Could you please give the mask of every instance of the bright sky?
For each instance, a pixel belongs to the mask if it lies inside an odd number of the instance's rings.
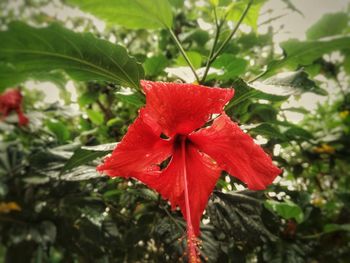
[[[308,28],[311,25],[317,21],[321,18],[323,14],[349,10],[348,9],[350,2],[350,0],[290,0],[295,6],[298,9],[305,15],[303,16],[296,12],[291,12],[284,7],[286,7],[285,3],[281,0],[271,0],[262,7],[261,13],[263,13],[270,9],[273,11],[270,17],[274,17],[280,15],[289,14],[275,21],[274,22],[274,27],[277,28],[282,24],[284,25],[284,29],[280,33],[275,36],[277,42],[283,41],[292,38],[305,39],[305,32]]]
[[[292,0],[290,1],[305,15],[303,16],[296,12],[291,12],[285,8],[285,4],[280,0],[271,0],[266,4],[264,5],[261,11],[262,14],[270,9],[273,10],[271,14],[263,16],[260,20],[260,22],[279,15],[287,14],[287,15],[273,22],[274,29],[278,29],[282,24],[285,27],[277,34],[275,34],[275,42],[278,43],[292,38],[296,38],[301,40],[305,40],[305,33],[308,28],[322,17],[325,13],[332,13],[349,10],[350,6],[350,0]],[[290,107],[295,107],[302,106],[309,110],[316,109],[317,103],[321,103],[327,100],[327,96],[321,96],[311,93],[305,93],[297,100],[293,97],[283,106],[287,108]],[[295,122],[301,120],[302,115],[297,113],[287,112],[286,114],[288,119]],[[329,93],[332,100],[334,91],[338,89],[333,82],[328,82],[328,84],[325,88]],[[259,31],[264,32],[267,30],[267,26],[260,27]],[[276,90],[270,90],[271,93],[276,93]],[[319,79],[324,81],[321,76]],[[269,92],[269,89],[264,91]]]

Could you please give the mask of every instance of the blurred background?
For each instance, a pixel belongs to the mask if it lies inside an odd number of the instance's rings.
[[[96,172],[95,168],[123,136],[145,102],[142,92],[123,78],[110,62],[111,58],[128,62],[127,74],[137,83],[142,78],[157,81],[197,82],[193,69],[206,86],[235,87],[235,98],[226,106],[226,113],[256,140],[284,171],[266,191],[252,192],[240,181],[223,172],[202,219],[201,256],[205,262],[350,262],[350,61],[350,0],[173,0],[145,1],[145,6],[136,5],[137,1],[95,1],[0,0],[0,262],[186,262],[184,233],[185,224],[179,211],[171,211],[169,204],[156,193],[135,180],[109,179]],[[238,29],[212,63],[206,64],[213,45],[220,48],[231,32]],[[98,66],[113,77],[96,77],[87,66],[87,62]],[[11,99],[6,93],[10,89],[19,91],[16,106],[8,106]],[[174,36],[181,44],[194,68],[189,67],[174,40]],[[21,122],[18,114],[20,108],[28,121]],[[168,28],[156,23],[157,19],[168,21]],[[24,54],[29,50],[36,50],[36,55]],[[65,60],[67,56],[85,63]],[[56,54],[50,57],[43,54]]]

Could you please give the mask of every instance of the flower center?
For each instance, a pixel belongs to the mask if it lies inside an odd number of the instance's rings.
[[[190,140],[189,140],[187,135],[180,134],[176,134],[178,135],[175,135],[173,139],[174,141],[174,149],[178,149],[179,150],[182,146],[184,143],[185,147],[190,143],[191,143]]]

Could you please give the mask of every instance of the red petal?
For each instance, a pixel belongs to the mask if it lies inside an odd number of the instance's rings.
[[[137,174],[142,173],[159,170],[159,164],[167,158],[169,157],[172,151],[172,144],[168,141],[164,140],[160,138],[160,131],[155,123],[152,127],[147,124],[151,122],[143,112],[145,110],[141,110],[139,117],[135,121],[129,128],[127,133],[119,144],[115,148],[111,156],[106,158],[103,164],[98,167],[97,170],[105,172],[109,176],[135,177]]]
[[[22,100],[22,96],[19,90],[14,89],[10,89],[2,94],[0,97],[0,102],[1,108],[5,108],[5,107],[10,110],[14,110],[20,107]]]
[[[220,175],[220,169],[214,161],[206,155],[200,152],[192,145],[188,145],[186,148],[185,159],[186,164],[184,167],[183,156],[181,149],[177,148],[174,152],[173,156],[167,168],[155,176],[153,175],[143,175],[136,177],[138,179],[157,191],[162,195],[162,197],[169,200],[173,208],[179,206],[185,219],[187,216],[185,198],[184,169],[185,167],[187,174],[187,181],[191,221],[195,235],[199,236],[199,230],[200,220],[207,203],[209,197],[214,188],[217,181]]]
[[[191,132],[205,124],[211,116],[211,114],[217,113],[221,113],[225,104],[233,97],[234,91],[233,89],[214,88],[190,84],[184,84],[146,81],[144,79],[141,84],[146,94],[146,108],[151,117],[158,122],[166,135],[171,136],[175,134],[187,134]]]
[[[216,160],[222,168],[248,185],[249,189],[258,190],[265,189],[267,185],[271,184],[277,175],[281,173],[281,170],[274,165],[270,157],[265,153],[261,147],[254,143],[253,139],[249,135],[244,133],[226,114],[222,114],[221,116],[214,120],[213,125],[210,127],[202,129],[190,135],[189,138],[192,142],[196,144],[198,148]]]
[[[17,111],[19,121],[19,125],[27,125],[29,121],[27,117],[23,114],[21,107],[22,100],[22,96],[19,90],[15,89],[12,89],[8,90],[0,96],[0,113],[2,114],[2,118],[4,118],[13,110]]]
[[[20,126],[24,126],[28,125],[29,121],[29,120],[23,113],[21,109],[22,108],[18,108],[16,111],[18,115],[19,124]]]

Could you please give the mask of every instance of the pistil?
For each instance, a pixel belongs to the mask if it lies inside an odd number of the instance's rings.
[[[186,210],[187,232],[187,247],[188,259],[189,263],[201,263],[200,259],[197,254],[198,250],[197,243],[197,239],[194,233],[194,232],[191,219],[191,215],[189,199],[188,186],[187,178],[186,157],[186,137],[182,137],[181,140],[181,144],[183,172],[184,185],[185,203]]]

